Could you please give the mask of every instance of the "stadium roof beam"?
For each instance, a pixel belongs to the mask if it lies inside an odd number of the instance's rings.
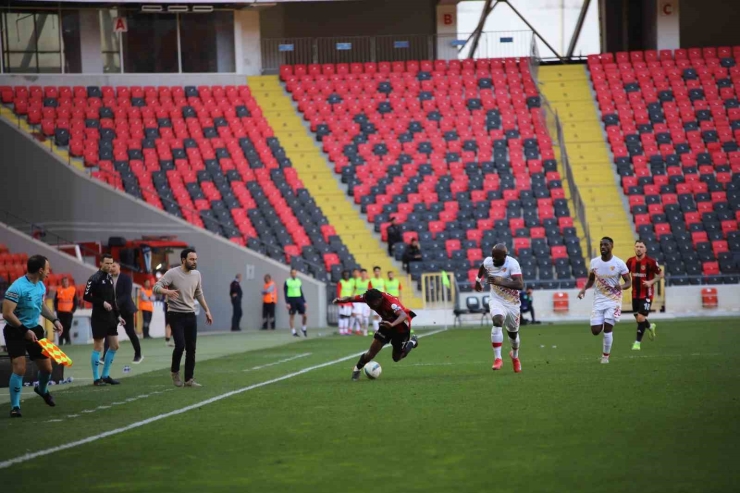
[[[479,40],[482,33],[486,21],[498,4],[504,4],[508,5],[512,12],[524,22],[528,27],[555,55],[559,60],[563,58],[548,42],[511,3],[511,0],[486,0],[478,25],[475,30],[468,39],[469,42],[472,38],[473,43],[469,52],[468,57],[472,59],[478,46]],[[582,27],[583,23],[581,17],[585,17],[585,13],[582,12],[579,18],[580,24],[578,27]],[[580,33],[580,28],[578,32]]]
[[[587,12],[590,6],[591,0],[584,0],[571,40],[566,54],[566,58],[570,59],[573,55],[576,45],[581,33]]]

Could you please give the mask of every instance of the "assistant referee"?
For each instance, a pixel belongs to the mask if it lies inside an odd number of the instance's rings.
[[[55,332],[61,334],[63,330],[62,324],[44,303],[46,289],[43,281],[50,272],[50,265],[45,256],[35,255],[27,259],[27,274],[13,282],[6,292],[2,308],[3,317],[6,322],[3,332],[8,353],[12,363],[12,372],[9,383],[11,409],[10,418],[21,418],[20,403],[21,391],[26,370],[26,352],[34,362],[39,370],[37,378],[39,383],[33,390],[43,398],[47,405],[54,407],[56,403],[46,387],[51,379],[52,365],[48,357],[42,354],[42,348],[36,341],[45,337],[44,330],[38,323],[40,315],[53,323]]]

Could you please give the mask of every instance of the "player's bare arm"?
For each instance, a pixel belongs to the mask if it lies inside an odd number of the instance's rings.
[[[408,318],[407,314],[403,311],[401,310],[397,319],[392,322],[384,321],[383,320],[380,324],[381,327],[385,327],[392,328],[397,326],[402,323]]]
[[[624,282],[621,286],[621,289],[624,290],[630,289],[632,286],[632,280],[630,275],[629,272],[622,275],[622,280],[623,278]]]
[[[481,264],[479,268],[475,284],[475,291],[480,292],[483,290],[482,281],[486,273],[486,271],[485,267]]]
[[[45,305],[47,304],[42,304],[41,315],[52,323],[54,327],[54,331],[60,335],[63,331],[63,327],[60,321],[56,317],[54,312]]]
[[[209,326],[213,323],[213,319],[209,308],[206,302],[205,298],[201,293],[201,295],[197,297],[197,300],[203,309],[204,309],[206,318],[206,322]]]
[[[332,301],[332,305],[333,304],[347,303],[351,301],[351,297],[337,297]]]
[[[665,274],[663,269],[659,269],[657,273],[656,277],[649,281],[647,280],[643,280],[643,284],[647,287],[651,287],[656,283],[661,280],[665,278]]]
[[[15,316],[14,312],[18,304],[7,299],[6,298],[3,302],[2,312],[4,320],[10,325],[17,328],[22,327],[23,325],[20,320]],[[26,333],[25,335],[26,339],[32,342],[36,342],[37,338],[34,332],[26,328]]]
[[[586,285],[582,288],[578,295],[578,299],[583,299],[587,290],[592,287],[595,282],[595,275],[592,271],[589,275]],[[627,276],[629,277],[628,273]]]
[[[21,321],[17,318],[14,312],[18,304],[7,299],[4,299],[2,307],[2,312],[4,320],[10,325],[14,327],[21,327],[22,325]]]
[[[506,279],[502,277],[498,276],[493,276],[488,279],[489,284],[491,284],[510,289],[522,290],[524,286],[523,280],[523,276],[514,276],[510,279]]]

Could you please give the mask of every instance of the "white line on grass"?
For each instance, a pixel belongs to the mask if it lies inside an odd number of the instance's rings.
[[[311,355],[311,353],[304,353],[292,357],[280,360],[270,363],[258,366],[253,367],[249,369],[242,370],[243,372],[247,372],[261,369],[269,367],[301,358]]]
[[[159,415],[119,428],[72,442],[16,457],[0,463],[0,469],[32,460],[38,457],[49,455],[64,450],[73,448],[132,430],[163,419],[185,413],[239,394],[301,375],[319,369],[349,360],[358,357],[366,351],[362,351],[331,361],[313,366],[276,378],[231,391],[183,408]],[[446,331],[446,328],[434,331],[417,336],[420,338]],[[67,417],[76,417],[76,414]]]

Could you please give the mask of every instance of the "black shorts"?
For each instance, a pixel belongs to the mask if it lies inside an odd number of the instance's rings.
[[[290,307],[289,312],[290,315],[293,315],[297,313],[304,316],[306,312],[305,303],[303,300],[297,299],[288,299],[288,303]]]
[[[26,331],[20,328],[13,327],[6,325],[3,330],[6,345],[8,353],[11,359],[24,356],[28,353],[31,360],[44,359],[48,359],[48,357],[42,354],[42,347],[37,343],[28,341],[25,337]],[[41,339],[46,337],[43,327],[39,325],[30,329],[35,333],[37,338]]]
[[[632,309],[635,315],[640,314],[644,316],[648,316],[650,312],[651,308],[651,298],[632,298]]]
[[[383,343],[383,345],[390,343],[394,350],[394,352],[402,350],[405,344],[410,338],[410,329],[406,324],[401,324],[401,328],[398,327],[394,328],[381,327],[374,335],[374,339]]]
[[[92,333],[94,339],[103,339],[109,336],[118,336],[118,320],[116,319],[111,321],[110,319],[99,320],[92,317],[91,322]]]

